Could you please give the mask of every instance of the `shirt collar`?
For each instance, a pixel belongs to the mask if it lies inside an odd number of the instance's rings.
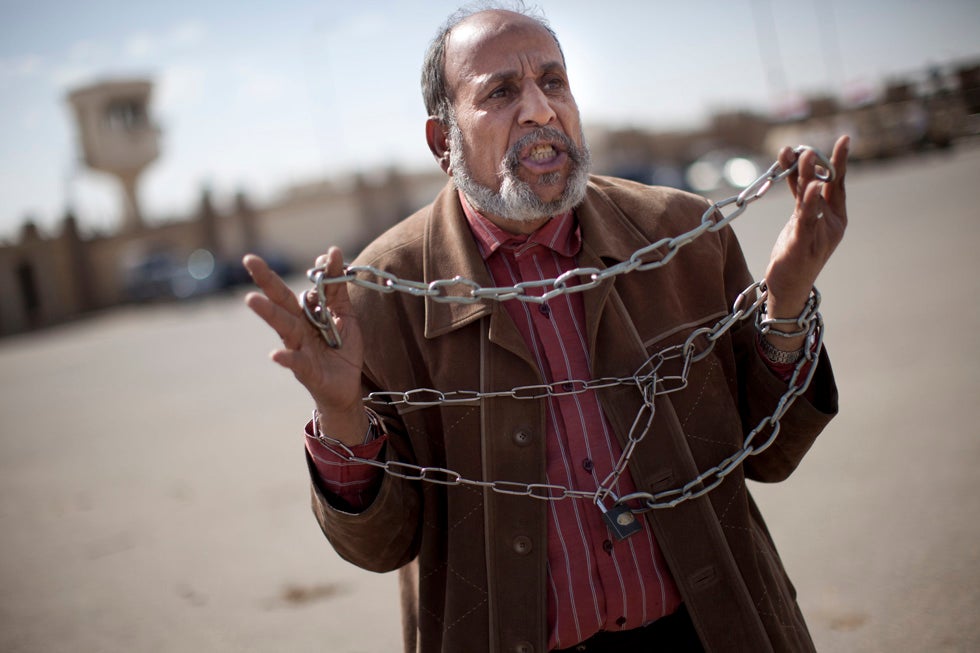
[[[561,255],[568,257],[576,256],[582,247],[581,231],[573,211],[554,216],[538,229],[530,234],[512,234],[500,228],[472,207],[463,193],[459,192],[460,201],[467,221],[476,241],[484,261],[500,248],[517,252],[525,251],[534,245],[540,245],[552,250]]]

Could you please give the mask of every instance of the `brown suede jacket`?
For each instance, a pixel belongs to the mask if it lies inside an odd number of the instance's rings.
[[[401,568],[406,651],[545,653],[546,643],[546,502],[471,488],[404,480],[385,474],[376,500],[359,515],[340,510],[314,481],[313,508],[326,537],[345,560],[379,573]],[[711,652],[813,651],[813,646],[789,580],[761,516],[747,489],[746,479],[773,483],[787,478],[837,409],[837,393],[828,359],[821,357],[807,399],[799,398],[783,418],[773,446],[751,457],[705,497],[646,513],[706,649]],[[351,292],[366,338],[365,383],[370,390],[434,389],[499,391],[543,381],[519,333],[499,301],[461,304],[352,287]],[[693,329],[712,326],[730,312],[734,298],[752,282],[734,234],[728,228],[699,237],[662,268],[619,276],[583,293],[594,378],[631,376],[652,353],[682,342]],[[787,386],[769,371],[757,351],[755,330],[749,319],[720,338],[711,354],[691,367],[685,390],[657,397],[653,429],[637,447],[628,466],[638,489],[653,493],[680,486],[740,450],[747,431],[770,413]],[[384,454],[389,459],[454,470],[471,479],[545,482],[545,418],[543,402],[496,398],[436,407],[378,406],[390,438]],[[585,201],[575,210],[585,240],[577,264],[601,269],[625,260],[644,245],[686,232],[697,225],[707,206],[705,199],[677,191],[597,176],[591,179]],[[426,281],[462,276],[489,287],[493,285],[466,223],[455,190],[449,184],[433,203],[400,223],[366,248],[355,263],[380,267],[404,279]],[[607,416],[622,444],[641,403],[635,386],[599,390]]]

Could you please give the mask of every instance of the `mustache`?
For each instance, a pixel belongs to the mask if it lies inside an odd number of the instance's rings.
[[[526,148],[536,143],[545,142],[557,146],[566,152],[574,164],[581,164],[584,158],[582,149],[578,147],[572,139],[562,132],[552,127],[539,127],[519,139],[508,151],[503,162],[505,169],[515,174],[520,167],[519,153]]]

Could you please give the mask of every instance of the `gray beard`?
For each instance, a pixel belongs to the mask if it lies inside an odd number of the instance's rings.
[[[500,190],[496,191],[474,180],[467,165],[463,151],[463,136],[455,118],[451,115],[448,138],[451,170],[455,185],[478,211],[484,214],[495,216],[516,222],[533,222],[542,218],[563,214],[575,208],[585,197],[591,160],[587,146],[578,147],[571,139],[554,128],[542,127],[523,137],[511,147],[504,159],[500,171],[502,179]],[[550,202],[544,202],[536,195],[530,185],[520,179],[517,174],[520,165],[518,155],[523,148],[542,140],[558,144],[569,156],[571,163],[570,173],[564,190],[558,198]],[[562,173],[556,172],[540,176],[540,182],[544,184],[554,184],[559,182]]]

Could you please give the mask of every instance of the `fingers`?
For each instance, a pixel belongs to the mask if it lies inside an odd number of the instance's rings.
[[[795,149],[785,145],[778,153],[777,161],[782,170],[791,170],[785,178],[794,196],[799,197],[813,180],[822,181],[816,174],[818,167],[818,156],[808,148],[798,155]],[[843,192],[843,180],[846,173],[846,163],[850,140],[849,136],[842,136],[836,141],[830,161],[834,168],[835,174],[832,183]]]
[[[272,352],[271,357],[272,361],[283,367],[292,371],[298,380],[306,385],[306,381],[310,371],[310,359],[301,353],[291,349],[282,349]]]
[[[778,151],[777,160],[780,166],[784,169],[789,169],[794,163],[797,157],[797,156],[793,149],[789,146],[785,146]]]
[[[847,159],[849,151],[850,141],[850,137],[846,135],[842,135],[836,142],[831,157],[831,162],[833,165],[836,173],[835,182],[840,182],[843,186],[843,180],[846,174],[847,163]]]
[[[817,175],[817,164],[818,158],[812,149],[806,149],[799,153],[793,148],[787,146],[780,150],[777,161],[782,169],[790,171],[786,178],[794,198],[799,200],[813,181],[821,181]]]
[[[262,258],[253,254],[248,254],[243,259],[243,264],[255,283],[269,299],[293,314],[298,314],[301,310],[295,296],[279,275],[272,271]]]
[[[801,193],[801,198],[798,203],[797,208],[797,216],[801,224],[806,225],[810,225],[824,218],[824,201],[821,191],[822,182],[808,184]]]
[[[795,177],[791,177],[793,194],[797,201],[798,218],[808,222],[831,215],[846,222],[846,214],[844,192],[844,178],[846,174],[846,162],[849,139],[846,135],[836,141],[830,162],[834,169],[834,175],[832,181],[826,181],[820,177],[824,175],[823,168],[816,153],[809,149],[800,154],[797,164]]]
[[[246,295],[245,300],[246,305],[275,331],[287,348],[295,349],[300,346],[302,338],[302,324],[298,322],[305,317],[287,310],[264,295],[257,292],[253,292]]]
[[[346,283],[324,284],[324,295],[326,302],[334,314],[339,316],[351,313],[351,305]],[[324,268],[326,277],[341,277],[344,273],[343,253],[339,247],[330,247],[326,254],[319,256],[316,260],[316,266]]]
[[[821,191],[824,184],[817,176],[817,155],[811,150],[806,150],[798,156],[794,190],[793,194],[797,201],[796,206],[796,212],[798,219],[805,223],[810,223],[822,217],[823,207]]]
[[[793,148],[785,146],[778,152],[777,160],[780,166],[784,170],[788,170],[792,169],[790,173],[787,177],[787,183],[794,197],[797,195],[798,174],[798,169],[794,167],[798,157]]]
[[[832,183],[827,185],[824,196],[833,210],[846,221],[846,204],[845,181],[847,170],[847,160],[850,142],[850,136],[841,136],[836,143],[831,158],[835,171],[835,177]]]
[[[303,336],[303,325],[298,322],[302,317],[302,311],[294,294],[280,277],[258,256],[250,254],[242,258],[244,266],[263,293],[249,292],[245,298],[245,304],[274,330],[287,348],[296,348],[300,346]]]
[[[283,280],[258,256],[250,254],[243,257],[243,264],[262,293],[249,293],[245,299],[246,305],[276,331],[287,350],[300,349],[311,334],[320,337],[308,319],[300,300],[304,300],[311,306],[321,305],[326,314],[336,316],[353,314],[352,307],[345,283],[323,283],[305,292],[305,297],[297,298]],[[326,253],[316,258],[315,266],[322,269],[325,277],[342,277],[344,273],[343,253],[338,247],[331,247]],[[337,322],[338,327],[342,329],[342,322]]]

